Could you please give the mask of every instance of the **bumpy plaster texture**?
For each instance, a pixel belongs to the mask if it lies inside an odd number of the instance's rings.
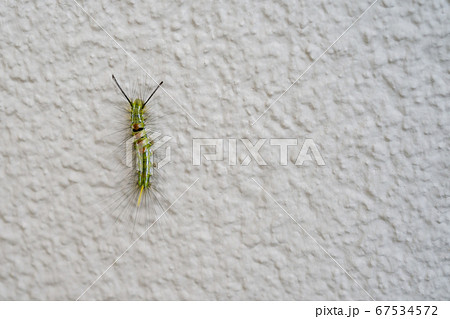
[[[110,111],[124,102],[110,78],[113,72],[126,86],[137,79],[152,80],[142,71],[165,83],[154,102],[164,114],[160,124],[162,133],[171,137],[171,162],[162,169],[161,189],[171,203],[192,183],[199,179],[146,234],[83,295],[81,300],[144,299],[276,300],[347,299],[423,299],[450,299],[449,220],[449,19],[448,0],[379,1],[252,126],[253,121],[308,68],[372,2],[368,1],[327,0],[311,1],[121,1],[78,1],[81,6],[105,29],[100,28],[73,0],[57,1],[3,1],[0,5],[1,178],[0,187],[0,298],[26,300],[76,299],[123,252],[140,233],[130,233],[131,223],[116,223],[107,208],[118,186],[114,181],[118,168],[110,163],[111,155],[123,151],[109,134],[120,120]],[[193,138],[238,138],[238,165],[228,165],[226,140],[224,161],[205,161],[199,166],[192,166]],[[312,138],[325,160],[325,167],[308,160],[303,166],[294,165],[304,139]],[[267,139],[260,152],[268,165],[240,165],[248,153],[243,147],[242,137],[255,143],[259,137]],[[279,166],[279,147],[270,145],[271,138],[296,138],[299,145],[290,147],[288,166]],[[151,220],[158,215],[150,210]]]

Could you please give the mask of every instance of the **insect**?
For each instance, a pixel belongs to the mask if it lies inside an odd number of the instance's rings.
[[[130,99],[121,87],[113,74],[112,76],[113,80],[121,92],[129,103],[130,124],[129,131],[130,136],[133,138],[133,146],[136,162],[136,167],[134,179],[135,186],[137,186],[139,193],[137,200],[136,207],[139,208],[144,193],[151,190],[154,177],[154,171],[153,152],[152,147],[154,143],[152,139],[149,138],[146,131],[146,115],[148,107],[146,109],[147,104],[159,88],[164,82],[160,82],[158,85],[146,100],[144,102],[140,97],[133,100]]]

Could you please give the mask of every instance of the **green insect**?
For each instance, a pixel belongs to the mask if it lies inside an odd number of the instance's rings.
[[[153,153],[151,148],[154,142],[148,138],[145,125],[145,110],[146,105],[158,89],[163,83],[161,81],[145,102],[138,98],[133,101],[131,101],[122,89],[114,75],[112,75],[112,78],[120,90],[127,100],[130,106],[130,118],[131,122],[130,129],[131,136],[134,137],[133,146],[136,156],[136,167],[137,175],[136,182],[140,190],[137,202],[137,207],[140,207],[142,196],[144,190],[150,189],[152,185],[153,167]]]

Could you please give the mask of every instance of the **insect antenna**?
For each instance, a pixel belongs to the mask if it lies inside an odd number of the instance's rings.
[[[116,79],[114,75],[112,75],[112,78],[120,90],[127,100],[132,107],[132,103],[121,87]]]
[[[148,98],[143,105],[144,108],[147,102],[148,102],[158,89],[163,83],[163,81],[161,81],[150,96]]]

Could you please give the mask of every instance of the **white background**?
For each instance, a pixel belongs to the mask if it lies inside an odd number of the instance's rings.
[[[91,318],[104,317],[113,318],[136,317],[151,313],[151,316],[155,316],[167,318],[228,318],[232,317],[239,318],[255,317],[260,318],[273,318],[277,317],[288,318],[359,318],[364,319],[373,318],[448,318],[450,314],[448,301],[400,301],[395,302],[389,301],[380,302],[364,301],[268,301],[223,302],[193,301],[182,302],[176,301],[156,302],[152,301],[140,302],[133,301],[97,302],[57,302],[53,301],[41,302],[28,302],[23,303],[11,302],[2,302],[2,310],[9,318],[28,318],[32,316],[38,318],[78,318],[82,317]]]
[[[110,163],[111,155],[123,151],[109,134],[122,119],[110,110],[125,104],[110,78],[113,72],[127,90],[137,80],[156,86],[143,70],[165,84],[151,103],[166,115],[157,124],[164,135],[171,136],[172,162],[164,168],[160,186],[170,203],[200,178],[141,239],[80,298],[86,300],[327,300],[446,299],[450,298],[449,229],[449,40],[449,5],[447,1],[379,1],[254,124],[250,125],[369,7],[371,1],[237,1],[233,2],[169,1],[78,2],[104,29],[100,28],[74,1],[3,1],[0,5],[0,126],[0,300],[75,300],[130,246],[145,225],[139,225],[131,235],[133,223],[116,223],[107,208],[118,185],[115,180],[118,168]],[[327,165],[321,167],[312,161],[302,166],[294,166],[300,147],[291,147],[289,166],[278,166],[278,148],[265,144],[261,152],[269,165],[228,166],[227,160],[192,165],[192,138],[281,138],[314,139]],[[153,221],[159,212],[150,208],[148,218]],[[247,156],[244,149],[238,156],[240,162]]]

